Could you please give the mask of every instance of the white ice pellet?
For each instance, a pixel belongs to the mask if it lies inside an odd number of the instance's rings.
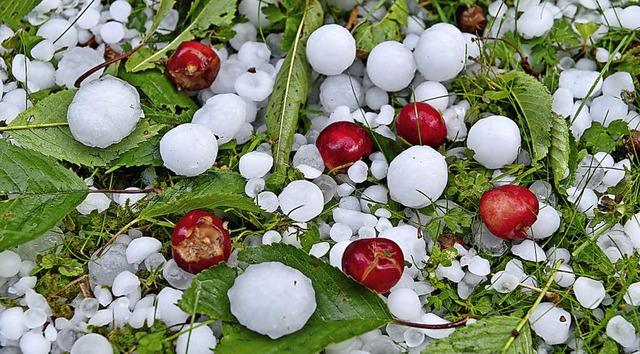
[[[575,273],[573,272],[573,268],[569,265],[564,263],[559,265],[558,270],[555,276],[554,281],[560,286],[565,288],[571,286],[575,281]]]
[[[90,214],[92,211],[96,210],[100,213],[104,212],[110,206],[111,200],[103,193],[89,193],[83,202],[76,206],[76,210],[81,214],[86,215]],[[97,190],[93,187],[90,187],[91,190]]]
[[[543,262],[547,260],[546,255],[542,248],[533,241],[526,239],[528,240],[523,240],[520,244],[512,246],[511,252],[524,260],[536,262]]]
[[[353,230],[347,224],[336,222],[331,226],[330,235],[331,239],[336,242],[346,241],[350,239],[353,234]]]
[[[306,52],[308,60],[312,68],[318,73],[326,75],[336,75],[340,74],[350,66],[355,59],[356,53],[356,41],[348,30],[339,25],[333,24],[328,24],[317,29],[308,37],[306,48]]]
[[[240,129],[245,121],[246,113],[246,103],[239,95],[230,94],[219,94],[212,97],[208,100],[205,105],[195,112],[192,123],[206,126],[217,137],[219,146],[232,140],[235,135]]]
[[[267,212],[274,212],[279,206],[279,201],[277,195],[274,193],[269,191],[260,192],[257,196],[257,203],[259,207],[263,210]]]
[[[429,205],[440,197],[447,183],[448,178],[446,161],[442,155],[432,148],[428,146],[414,146],[400,153],[389,165],[387,176],[389,192],[392,199],[407,207],[421,208]]]
[[[540,5],[528,6],[525,11],[520,16],[517,21],[517,32],[524,38],[529,39],[543,36],[550,31],[554,23],[554,17],[550,6]]]
[[[488,260],[477,255],[471,258],[470,262],[467,267],[470,272],[475,275],[480,276],[485,276],[489,274],[491,270],[490,269],[490,264]]]
[[[552,108],[555,113],[565,118],[569,116],[573,111],[573,95],[569,89],[565,88],[558,88],[553,95],[553,101]]]
[[[333,112],[338,106],[347,106],[350,112],[358,109],[360,104],[364,104],[364,94],[361,82],[357,78],[344,74],[342,75],[330,76],[326,78],[320,87],[320,101],[325,112]]]
[[[99,334],[95,333],[89,333],[79,338],[73,345],[70,351],[70,354],[84,354],[88,353],[95,354],[113,354],[113,348],[110,342],[103,336]]]
[[[507,117],[495,115],[478,120],[471,128],[468,133],[467,142],[467,147],[475,152],[474,159],[487,168],[492,169],[500,168],[507,164],[513,163],[517,156],[521,145],[520,131],[517,124],[514,121]]]
[[[258,193],[262,192],[264,190],[265,186],[266,183],[264,179],[260,178],[250,178],[245,185],[245,194],[252,199],[256,197]]]
[[[198,124],[186,123],[177,126],[166,133],[160,141],[160,152],[164,165],[176,174],[190,177],[201,174],[213,166],[217,157],[218,149],[218,142],[211,130],[204,126]]]
[[[450,266],[444,266],[440,263],[436,269],[436,275],[440,278],[445,278],[450,280],[455,283],[457,283],[461,281],[465,274],[461,266],[460,261],[456,260],[453,260]]]
[[[112,2],[109,8],[109,13],[113,19],[119,22],[123,23],[127,22],[129,15],[131,14],[132,8],[128,1],[122,0],[119,0]]]
[[[549,345],[553,345],[565,343],[569,337],[569,331],[571,323],[571,316],[568,312],[561,308],[557,307],[551,302],[541,302],[534,310],[529,320],[532,329]]]
[[[246,72],[247,69],[245,65],[236,59],[229,59],[222,62],[217,76],[210,88],[212,92],[216,94],[231,93],[235,93],[235,82],[239,76]]]
[[[389,104],[389,97],[386,91],[376,86],[373,86],[366,90],[365,95],[365,102],[368,107],[374,110],[379,110],[385,105]],[[375,119],[379,124],[383,124],[378,121],[380,120],[379,116]]]
[[[50,61],[53,57],[55,51],[55,47],[52,41],[46,39],[39,42],[32,48],[30,52],[32,57],[39,60],[46,61]]]
[[[41,326],[45,323],[47,319],[47,315],[44,310],[37,308],[33,308],[31,309],[27,309],[24,313],[24,321],[25,325],[29,328],[36,328]]]
[[[265,100],[271,93],[273,89],[274,80],[270,74],[260,70],[253,72],[246,72],[240,75],[236,80],[234,86],[235,90],[240,97],[247,100],[258,102]]]
[[[636,331],[633,325],[620,315],[616,315],[608,321],[606,328],[606,334],[615,341],[625,347],[631,346],[636,340]]]
[[[262,244],[268,245],[273,243],[277,243],[281,241],[283,239],[282,238],[281,234],[277,231],[273,230],[270,230],[265,232],[262,238]]]
[[[260,178],[266,175],[269,171],[273,165],[273,158],[271,155],[261,152],[254,151],[246,154],[241,157],[239,161],[239,170],[242,176],[247,179],[256,178]]]
[[[169,259],[165,264],[162,270],[163,278],[173,287],[182,290],[184,290],[188,288],[194,276],[193,274],[186,271],[181,268],[177,264],[174,259]]]
[[[275,2],[274,0],[241,0],[238,4],[238,12],[245,16],[249,21],[252,24],[256,27],[266,27],[271,23],[265,14],[262,9],[268,5]]]
[[[140,281],[138,277],[134,274],[128,271],[123,271],[116,276],[113,283],[112,288],[113,295],[118,296],[128,295],[140,286]]]
[[[25,323],[25,316],[23,310],[19,307],[12,307],[0,312],[0,335],[5,338],[9,340],[17,340],[26,332],[28,328]]]
[[[621,71],[614,73],[604,79],[602,89],[602,94],[615,97],[620,98],[625,91],[631,93],[635,91],[633,80],[631,76],[628,72]]]
[[[278,197],[280,207],[284,214],[288,216],[295,221],[302,222],[308,221],[316,217],[322,212],[324,205],[324,198],[321,189],[310,181],[298,180],[290,183],[284,188]]]
[[[603,95],[593,99],[589,109],[591,117],[594,121],[601,123],[603,126],[608,127],[611,122],[615,120],[623,120],[627,115],[629,106],[620,99],[612,96]]]
[[[366,181],[368,170],[367,164],[364,161],[360,160],[354,163],[353,165],[348,168],[348,175],[351,180],[355,183],[361,183]]]
[[[51,347],[51,342],[46,339],[42,334],[41,331],[34,330],[26,333],[20,339],[20,349],[22,354],[49,354]]]
[[[240,275],[236,278],[234,284],[228,291],[231,313],[238,319],[239,323],[256,332],[267,335],[273,339],[295,332],[302,328],[316,308],[315,292],[311,280],[299,271],[278,262],[266,262],[258,264],[251,265]],[[264,292],[264,288],[270,288],[269,292]]]
[[[181,354],[208,353],[215,349],[217,342],[212,330],[209,326],[195,322],[183,330],[185,332],[178,336],[176,343],[176,354]]]
[[[640,282],[637,282],[630,284],[623,298],[626,303],[632,306],[636,306],[640,305]]]
[[[177,306],[177,302],[181,297],[183,293],[182,291],[168,287],[164,287],[157,295],[156,317],[168,326],[173,326],[173,325],[185,322],[189,315],[189,314],[183,311]]]
[[[410,225],[404,225],[386,229],[379,234],[379,237],[390,239],[398,244],[403,253],[405,260],[414,265],[410,268],[405,267],[405,272],[412,276],[418,275],[418,269],[423,269],[426,255],[425,241],[424,237],[419,237],[419,233],[418,229]]]
[[[342,259],[344,252],[346,248],[352,241],[348,240],[349,241],[343,241],[339,242],[332,246],[329,255],[329,263],[335,267],[342,268]]]
[[[78,42],[78,31],[69,21],[59,18],[52,18],[40,26],[35,34],[53,42],[57,50],[64,47],[71,48],[75,47]]]
[[[636,5],[625,7],[622,11],[620,15],[620,23],[623,28],[631,30],[638,30],[640,27],[640,6]]]
[[[20,270],[21,264],[21,260],[20,256],[16,253],[12,251],[7,250],[0,253],[0,277],[10,278],[16,275]]]
[[[625,175],[627,170],[630,170],[630,160],[626,159],[616,163],[606,172],[604,178],[603,176],[602,182],[604,186],[609,187],[616,186],[623,179]]]
[[[602,301],[605,297],[606,293],[604,286],[602,282],[586,277],[578,277],[573,285],[573,291],[580,305],[589,309],[594,309],[599,306]]]
[[[407,288],[399,288],[391,291],[387,299],[387,303],[389,310],[393,315],[401,320],[412,320],[419,316],[422,312],[422,305],[418,296],[414,290]]]
[[[499,271],[492,276],[491,281],[491,288],[495,290],[500,293],[508,293],[516,289],[519,283],[519,278],[512,274],[506,271]]]
[[[582,102],[577,100],[573,105],[573,110],[569,117],[571,124],[570,130],[577,141],[578,141],[586,129],[590,127],[592,123],[592,119],[590,114],[589,109],[586,105],[581,108]]]
[[[589,216],[593,216],[593,209],[597,206],[598,198],[593,189],[588,188],[584,188],[580,190],[575,187],[571,187],[567,189],[567,200],[575,204],[578,211],[586,213]]]
[[[318,258],[322,257],[328,253],[326,252],[329,252],[331,245],[327,242],[320,242],[312,245],[309,251],[309,254]]]
[[[424,329],[423,332],[429,337],[434,339],[438,339],[445,338],[455,332],[455,328],[450,328],[448,329]],[[433,313],[428,313],[421,316],[418,322],[425,324],[446,324],[451,322],[440,317]]]
[[[386,178],[388,171],[388,167],[389,167],[386,161],[382,160],[376,160],[372,162],[370,169],[372,176],[379,180]]]
[[[251,42],[245,42],[240,48],[237,54],[238,56],[238,60],[243,63],[248,67],[256,67],[263,63],[265,63],[269,61],[271,53],[268,47],[265,43],[259,42]]]
[[[367,73],[373,84],[389,92],[394,92],[399,91],[409,86],[414,77],[416,66],[411,50],[406,47],[402,44],[396,41],[385,41],[375,46],[369,54],[367,61]]]
[[[166,263],[166,259],[162,253],[156,252],[157,253],[153,253],[144,259],[144,264],[146,270],[151,271],[157,269],[162,266]]]
[[[69,88],[73,88],[75,82],[79,77],[90,69],[104,62],[105,60],[101,52],[98,51],[89,47],[74,47],[64,52],[59,62],[55,77],[55,83],[61,86],[65,85]],[[104,71],[104,69],[100,69],[83,80],[80,86],[83,86],[99,78]]]
[[[569,69],[562,72],[559,79],[559,87],[568,89],[572,93],[574,98],[584,99],[594,85],[594,88],[589,96],[592,97],[596,95],[600,92],[603,83],[602,78],[599,78],[599,72],[589,70],[573,69]]]
[[[625,223],[624,228],[625,233],[627,234],[636,249],[640,248],[640,212],[628,218],[630,219]]]
[[[304,144],[298,148],[293,158],[292,163],[293,166],[301,171],[307,179],[314,179],[320,176],[325,167],[324,162],[317,147],[313,144]]]
[[[109,21],[101,26],[100,31],[100,35],[103,41],[108,44],[114,44],[119,42],[123,39],[125,34],[123,25],[119,22],[115,21]]]
[[[414,57],[419,71],[426,80],[438,81],[442,82],[452,79],[457,76],[463,68],[466,60],[466,40],[458,28],[450,24],[442,23],[437,23],[426,30],[422,33],[414,51]]]
[[[359,202],[361,210],[366,213],[370,212],[370,206],[379,204],[386,205],[388,201],[388,189],[381,185],[373,185],[368,187],[363,191]]]
[[[92,28],[98,24],[100,20],[100,12],[93,8],[90,7],[85,10],[81,11],[78,15],[77,21],[76,22],[76,26],[80,29],[88,30]]]
[[[113,193],[112,196],[113,200],[119,205],[124,208],[128,204],[132,211],[136,211],[137,209],[136,203],[141,200],[145,198],[147,194],[145,193]],[[128,187],[123,190],[128,191],[139,191],[140,189],[136,187]]]
[[[33,289],[35,286],[37,281],[37,277],[33,276],[27,276],[20,278],[20,280],[8,288],[8,293],[16,295],[21,296],[25,294],[28,289]]]
[[[439,82],[435,81],[425,81],[416,87],[410,98],[411,102],[423,102],[428,104],[442,112],[447,108],[449,101],[448,91],[446,87]]]
[[[539,203],[539,210],[537,219],[527,232],[527,234],[532,236],[535,239],[542,239],[546,238],[550,236],[558,230],[560,226],[560,215],[554,207],[543,203]]]

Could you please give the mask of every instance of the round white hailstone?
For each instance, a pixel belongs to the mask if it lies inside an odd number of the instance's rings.
[[[249,21],[252,24],[256,27],[266,27],[272,23],[267,19],[266,15],[262,11],[262,9],[271,3],[274,3],[274,0],[241,0],[238,5],[238,12],[245,16]]]
[[[353,230],[346,224],[338,222],[335,222],[331,227],[329,235],[332,240],[336,242],[347,241],[351,238],[353,234]]]
[[[322,257],[329,252],[330,246],[331,245],[327,242],[321,242],[313,244],[309,251],[309,254],[318,258]]]
[[[277,243],[281,241],[282,237],[280,233],[274,230],[270,230],[266,232],[265,232],[262,238],[262,244],[268,245],[273,243]]]
[[[573,283],[573,290],[576,297],[581,306],[590,309],[596,309],[604,299],[606,294],[604,286],[600,281],[585,277],[580,277]]]
[[[28,90],[32,93],[55,86],[55,69],[52,63],[38,60],[32,60],[29,66],[29,70],[30,74],[27,79],[27,84]]]
[[[146,258],[152,254],[160,251],[162,244],[158,239],[151,237],[140,237],[131,241],[126,250],[126,254],[127,262],[131,264],[139,264],[143,262]]]
[[[556,113],[560,115],[565,118],[569,116],[573,111],[573,96],[570,90],[566,88],[558,88],[553,95],[553,99],[552,110]]]
[[[136,288],[140,286],[140,282],[138,277],[134,274],[128,271],[123,271],[116,276],[113,283],[112,288],[113,295],[118,296],[128,295],[133,292]]]
[[[346,247],[353,241],[347,240],[349,241],[342,241],[335,244],[331,249],[329,253],[329,261],[332,266],[337,267],[341,269],[342,265],[342,260]]]
[[[26,91],[24,89],[18,88],[19,89],[14,89],[5,93],[3,99],[3,103],[10,103],[18,107],[21,112],[33,106],[32,102],[28,99]]]
[[[270,59],[271,53],[268,47],[265,43],[259,42],[254,42],[251,41],[243,43],[237,54],[237,59],[248,67],[256,67],[263,63],[267,63]]]
[[[554,21],[554,17],[550,7],[542,5],[528,6],[525,11],[520,16],[517,21],[517,32],[524,38],[529,39],[544,36],[553,27]]]
[[[160,142],[160,152],[164,165],[176,174],[191,177],[201,174],[213,166],[217,157],[218,149],[218,145],[216,138],[210,130],[201,125],[188,123],[179,125],[172,129],[163,136]]]
[[[189,316],[189,314],[183,311],[177,306],[177,303],[181,298],[184,292],[179,290],[168,287],[164,287],[157,295],[156,318],[162,321],[168,326],[172,326],[180,323],[184,323]]]
[[[266,262],[259,264],[251,265],[240,275],[235,279],[234,284],[228,291],[231,312],[238,319],[239,323],[254,331],[268,336],[273,339],[295,332],[302,328],[316,309],[315,293],[311,280],[299,271],[278,262]]]
[[[426,80],[437,81],[446,81],[454,78],[463,70],[466,59],[466,41],[460,30],[456,27],[450,24],[442,23],[437,23],[426,30],[422,33],[414,51],[414,57],[419,71]]]
[[[322,192],[318,186],[311,182],[304,180],[297,180],[288,184],[282,191],[278,197],[281,210],[294,221],[301,222],[306,222],[316,217],[322,212],[324,205],[324,198]]]
[[[75,47],[78,42],[78,31],[69,21],[59,18],[52,18],[40,26],[35,34],[53,42],[55,47],[58,49],[66,47],[71,48]]]
[[[495,115],[478,120],[471,128],[468,133],[467,142],[467,148],[472,149],[475,153],[473,158],[486,168],[493,169],[500,168],[515,161],[521,145],[520,131],[517,124],[512,120],[503,116]]]
[[[104,148],[119,142],[130,134],[135,128],[142,114],[139,94],[133,86],[123,80],[110,76],[106,76],[82,86],[77,92],[68,108],[67,116],[70,130],[75,139],[86,146]]]
[[[419,233],[418,229],[410,225],[404,225],[395,227],[382,231],[379,235],[379,237],[389,239],[397,243],[403,253],[405,261],[415,265],[409,268],[405,268],[405,272],[412,276],[412,277],[418,274],[418,270],[423,268],[426,255],[426,249],[425,240],[423,237],[419,237]]]
[[[623,91],[634,92],[635,88],[634,89],[633,79],[629,73],[620,71],[613,74],[604,79],[603,83],[602,90],[603,95],[607,95],[620,98],[623,92]]]
[[[176,354],[184,354],[191,353],[189,354],[202,353],[211,353],[212,349],[215,349],[217,342],[212,329],[208,326],[195,322],[187,328],[182,330],[184,331],[177,339],[176,346]]]
[[[316,29],[309,37],[307,41],[306,52],[308,60],[313,69],[317,72],[328,76],[341,74],[345,70],[354,62],[356,54],[356,43],[354,38],[350,32],[344,27],[334,24],[328,24]]]
[[[571,266],[567,264],[560,264],[558,271],[554,277],[554,281],[560,286],[565,288],[570,286],[574,284],[575,280],[575,274]]]
[[[445,278],[455,283],[460,282],[465,275],[465,273],[462,269],[460,262],[457,260],[453,260],[450,266],[444,266],[441,264],[439,264],[435,272],[439,279]]]
[[[246,113],[246,103],[241,97],[235,94],[219,94],[210,98],[205,105],[195,112],[192,123],[206,126],[217,138],[220,145],[224,144],[232,140],[241,128],[245,121]]]
[[[381,185],[373,185],[366,188],[362,193],[360,197],[360,207],[363,212],[368,213],[370,212],[370,205],[373,206],[379,204],[387,205],[388,201],[388,189]]]
[[[532,236],[535,239],[542,239],[546,238],[550,236],[558,230],[560,225],[560,216],[557,210],[553,206],[542,203],[539,203],[539,210],[537,219],[528,231],[528,234]]]
[[[636,306],[640,305],[640,282],[637,282],[630,284],[623,298],[626,303],[632,306]]]
[[[599,75],[598,71],[574,69],[568,69],[560,73],[559,84],[559,88],[566,88],[572,93],[574,98],[579,98],[581,99],[586,97],[594,83],[596,83],[594,90],[591,93],[590,98],[596,95],[600,92],[603,83],[602,78],[598,79]]]
[[[429,205],[440,197],[447,183],[448,176],[447,167],[444,156],[429,146],[413,146],[400,154],[390,163],[387,174],[388,186],[391,198],[396,201],[407,207],[414,208],[421,208]]]
[[[363,103],[363,91],[362,86],[359,80],[346,74],[340,75],[327,77],[321,85],[320,88],[320,101],[325,112],[334,112],[338,107],[343,106],[348,107],[350,112],[359,108],[359,103]]]
[[[468,270],[473,274],[479,276],[484,276],[488,275],[491,271],[490,264],[488,260],[477,255],[472,257],[468,266]]]
[[[622,27],[631,30],[636,30],[640,28],[640,6],[635,5],[629,6],[623,9],[620,15],[620,23]]]
[[[361,183],[366,181],[368,170],[367,164],[364,161],[360,160],[354,163],[353,165],[348,168],[348,177],[355,183]]]
[[[265,99],[270,95],[273,89],[274,79],[266,72],[259,70],[254,73],[252,72],[246,72],[239,76],[236,81],[234,87],[239,96],[245,99],[257,102],[263,101]]]
[[[634,326],[623,317],[619,315],[617,315],[612,318],[608,321],[606,328],[606,334],[615,341],[622,345],[624,347],[628,347],[634,344],[636,337],[636,332]]]
[[[266,175],[269,171],[273,165],[273,157],[266,153],[254,151],[246,154],[241,157],[239,161],[239,169],[240,173],[243,177],[247,179],[256,178],[260,178]]]
[[[76,26],[81,29],[88,30],[96,26],[100,21],[100,12],[93,8],[87,8],[83,14],[82,10],[78,15],[79,17],[76,22]]]
[[[444,85],[436,81],[425,81],[416,87],[413,94],[410,98],[411,102],[423,102],[428,104],[442,112],[447,108],[449,101],[448,91]]]
[[[9,278],[15,276],[20,271],[21,263],[21,259],[19,255],[12,251],[7,250],[0,253],[0,277]]]
[[[62,58],[59,62],[57,71],[56,72],[56,84],[61,85],[59,86],[65,85],[69,88],[74,88],[74,83],[80,76],[93,67],[99,65],[105,61],[103,56],[100,52],[89,47],[75,47],[64,52]],[[99,78],[105,70],[101,69],[92,74],[82,81],[81,86],[83,86]]]
[[[117,0],[112,3],[109,8],[109,13],[113,19],[117,21],[122,23],[127,22],[129,15],[131,14],[132,8],[128,1],[122,0]]]
[[[376,86],[373,86],[367,90],[365,94],[365,102],[368,107],[374,110],[380,110],[384,105],[388,105],[389,101],[389,97],[386,91]],[[382,124],[378,122],[378,119],[375,120],[380,124]]]
[[[561,308],[557,307],[552,302],[542,302],[534,310],[529,320],[530,326],[547,344],[552,345],[565,343],[569,337],[569,331],[572,319],[570,314]]]
[[[414,290],[407,288],[400,288],[392,290],[387,299],[387,303],[390,311],[394,316],[402,320],[412,320],[421,314],[422,310],[422,305],[418,296]]]
[[[109,21],[102,25],[100,29],[100,35],[105,43],[110,44],[114,44],[119,42],[123,39],[125,34],[124,29],[122,23],[114,21]]]
[[[51,346],[51,342],[46,339],[42,334],[37,331],[31,331],[24,334],[20,339],[20,348],[23,354],[46,354],[50,352]]]
[[[257,29],[250,21],[245,23],[240,23],[233,26],[232,28],[236,34],[233,38],[229,40],[229,44],[231,45],[233,49],[238,50],[245,42],[257,40]]]
[[[596,62],[603,63],[607,62],[609,57],[610,53],[607,49],[600,47],[598,48],[596,48],[595,55]]]
[[[373,84],[389,92],[399,91],[409,86],[414,77],[416,69],[416,65],[411,51],[401,43],[394,41],[385,41],[375,46],[369,54],[367,61],[367,73]]]
[[[32,48],[30,52],[32,57],[39,60],[46,61],[50,61],[53,57],[55,51],[55,47],[52,41],[46,39],[39,42]]]
[[[263,210],[267,212],[274,212],[279,206],[278,196],[274,193],[269,191],[265,191],[257,194],[257,203],[259,207]]]
[[[22,308],[18,307],[12,307],[6,309],[0,313],[0,335],[9,340],[18,340],[26,332],[28,328],[25,323],[25,317]]]
[[[547,260],[546,255],[542,248],[533,241],[528,239],[524,239],[520,244],[512,246],[511,251],[513,254],[527,261],[539,262],[543,262]]]
[[[640,248],[640,213],[637,213],[630,218],[624,225],[624,230],[627,234],[631,240],[635,248]]]
[[[628,110],[628,106],[621,99],[611,96],[604,95],[594,98],[590,106],[590,113],[592,120],[601,123],[604,127],[608,127],[611,122],[615,120],[622,120],[627,116]]]
[[[97,354],[113,354],[113,348],[108,340],[103,336],[99,334],[95,333],[89,333],[79,338],[73,345],[70,351],[70,354],[84,354],[88,353]]]
[[[13,57],[12,63],[11,72],[15,79],[20,82],[25,82],[29,69],[30,59],[22,54],[18,54]]]

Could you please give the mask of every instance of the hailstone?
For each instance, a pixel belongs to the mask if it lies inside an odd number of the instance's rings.
[[[385,41],[374,47],[370,53],[367,62],[367,72],[372,82],[377,86],[388,92],[393,92],[401,90],[409,86],[415,75],[416,65],[411,50],[404,46],[403,44],[396,41]]]
[[[241,97],[235,94],[228,93],[226,94],[218,94],[208,99],[204,106],[195,112],[192,123],[205,126],[216,135],[219,144],[223,144],[231,141],[240,130],[246,118],[246,110],[247,104]]]
[[[229,299],[231,313],[238,319],[239,323],[252,330],[275,339],[297,331],[303,327],[316,309],[315,292],[311,280],[299,271],[295,269],[278,262],[266,262],[249,266],[244,272],[236,278],[234,284],[227,292]]]
[[[203,126],[190,123],[182,124],[172,129],[163,136],[160,142],[160,153],[165,166],[176,174],[190,177],[198,175],[212,167],[215,162],[218,151],[218,146],[216,138],[210,130]]]
[[[143,114],[140,104],[140,98],[136,89],[128,83],[112,76],[106,76],[102,78],[83,85],[78,91],[68,108],[67,117],[70,130],[75,139],[85,145],[92,147],[105,148],[121,141],[135,129],[136,125]]]
[[[439,23],[430,27],[422,33],[414,51],[414,57],[419,71],[426,80],[437,81],[444,81],[452,79],[456,77],[464,67],[466,56],[466,41],[460,30],[451,24]]]
[[[309,63],[316,72],[326,75],[336,75],[340,74],[350,66],[354,62],[356,55],[356,41],[349,31],[340,25],[332,24],[328,24],[317,29],[308,37],[306,48],[306,52]]]
[[[471,128],[468,133],[467,142],[467,147],[475,152],[473,158],[482,165],[489,169],[495,169],[514,162],[518,154],[521,144],[521,138],[519,129],[517,124],[509,118],[502,116],[495,115],[478,120]]]
[[[427,146],[414,146],[399,154],[390,164],[388,169],[387,178],[390,195],[392,199],[407,207],[414,208],[421,208],[429,205],[440,197],[443,192],[448,180],[447,165],[443,156],[431,147]]]

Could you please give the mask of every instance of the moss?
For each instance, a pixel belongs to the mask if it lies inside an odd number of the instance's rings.
[[[40,276],[36,285],[35,290],[46,298],[52,310],[54,317],[62,317],[70,319],[73,315],[74,311],[70,304],[71,300],[77,296],[81,291],[79,284],[75,284],[66,288],[65,287],[73,280],[71,280],[64,276],[50,272]],[[67,299],[63,301],[57,301],[62,299]]]

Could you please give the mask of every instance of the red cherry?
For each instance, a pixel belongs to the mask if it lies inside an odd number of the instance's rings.
[[[328,170],[338,173],[342,173],[346,172],[349,166],[334,170],[338,167],[353,163],[370,155],[373,148],[373,143],[371,137],[365,129],[352,122],[341,121],[330,124],[319,135],[316,141],[316,145],[323,159],[325,165]]]
[[[217,54],[208,46],[196,41],[187,41],[181,43],[174,53],[169,59],[166,66],[168,76],[171,82],[176,86],[178,90],[200,90],[210,87],[217,76],[220,68],[220,60]]]
[[[231,253],[231,245],[229,231],[223,226],[223,221],[214,215],[208,212],[200,210],[192,210],[185,215],[175,226],[172,236],[172,254],[175,261],[179,267],[191,273],[195,274],[216,264],[222,261],[227,261]]]
[[[538,201],[534,193],[524,187],[516,185],[505,185],[499,187],[493,188],[484,193],[480,199],[479,210],[482,218],[489,231],[496,236],[505,239],[512,239],[525,238],[527,229],[537,220],[537,216],[539,209]]]
[[[368,238],[357,240],[348,245],[342,257],[342,268],[345,273],[351,276],[357,281],[371,289],[379,293],[387,293],[400,279],[404,269],[404,256],[400,247],[394,241],[384,238]]]
[[[447,129],[444,121],[439,111],[427,103],[419,102],[414,102],[404,106],[399,113],[396,122],[396,128],[399,135],[413,145],[427,145],[437,149],[445,140],[447,133]]]

